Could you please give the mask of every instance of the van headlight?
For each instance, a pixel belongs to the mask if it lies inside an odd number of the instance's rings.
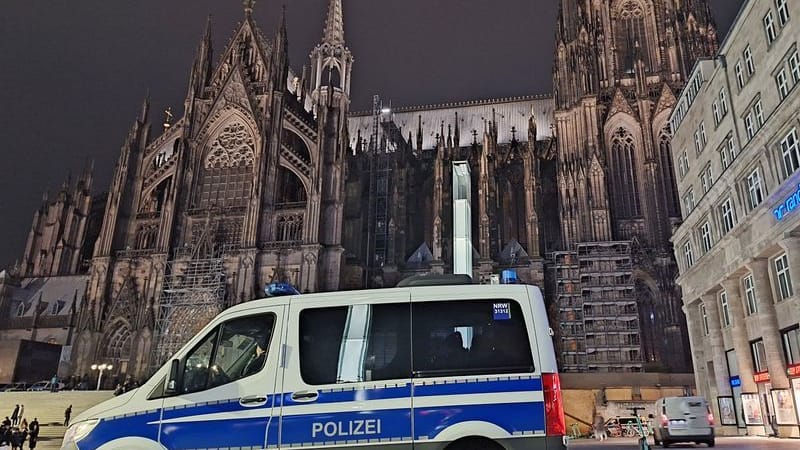
[[[96,426],[99,422],[99,419],[92,419],[90,420],[82,421],[69,426],[64,436],[62,445],[65,446],[76,443],[88,435]]]

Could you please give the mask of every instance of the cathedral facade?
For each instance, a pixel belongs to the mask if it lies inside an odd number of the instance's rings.
[[[669,235],[680,218],[666,121],[695,61],[717,51],[716,33],[706,0],[563,0],[557,26],[553,96],[523,97],[387,110],[376,99],[372,112],[350,113],[352,56],[345,43],[341,0],[330,0],[322,40],[311,52],[309,68],[296,75],[288,66],[286,22],[267,38],[253,21],[253,1],[245,1],[245,18],[219,56],[214,56],[208,28],[200,44],[191,72],[182,117],[166,120],[152,136],[149,100],[145,100],[121,150],[106,201],[104,215],[88,270],[88,282],[77,320],[72,351],[73,373],[84,373],[95,362],[112,363],[121,374],[145,376],[224,308],[260,297],[264,283],[287,280],[305,292],[394,286],[401,278],[424,273],[449,273],[453,266],[452,162],[467,161],[472,175],[473,278],[485,281],[503,269],[515,269],[522,282],[544,286],[564,370],[580,371],[689,370],[688,347]],[[24,265],[38,271],[36,259]]]

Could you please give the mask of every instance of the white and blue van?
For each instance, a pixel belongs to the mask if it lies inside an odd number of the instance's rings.
[[[566,449],[563,408],[555,355],[545,307],[539,288],[522,285],[450,285],[422,286],[276,297],[244,303],[224,311],[195,336],[141,387],[96,406],[79,415],[66,432],[62,449],[90,450],[334,448],[462,450]]]

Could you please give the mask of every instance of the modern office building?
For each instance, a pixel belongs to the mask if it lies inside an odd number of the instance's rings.
[[[787,0],[747,0],[716,57],[698,62],[671,118],[673,133],[672,148],[684,222],[674,231],[673,243],[680,270],[679,279],[689,331],[698,390],[713,403],[718,421],[726,434],[778,434],[783,437],[799,437],[800,385],[800,211],[794,211],[800,204],[800,53],[797,46],[800,35],[800,3]]]

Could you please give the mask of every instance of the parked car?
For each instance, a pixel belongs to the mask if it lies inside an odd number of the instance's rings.
[[[35,383],[28,387],[26,391],[51,391],[52,385],[50,381],[43,380]],[[64,383],[58,382],[58,389],[59,391],[64,389]]]
[[[3,387],[3,392],[15,392],[24,391],[28,388],[29,384],[22,382],[16,382],[18,383],[14,383],[7,385],[4,389]]]

